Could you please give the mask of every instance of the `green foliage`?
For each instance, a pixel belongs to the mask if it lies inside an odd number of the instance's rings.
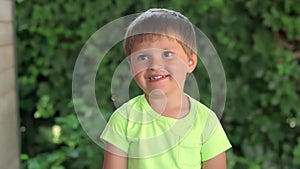
[[[299,4],[297,0],[264,1],[254,0],[245,1],[237,0],[186,1],[178,0],[170,2],[164,1],[82,1],[78,0],[70,1],[25,1],[16,1],[17,47],[20,98],[21,124],[26,129],[22,134],[22,168],[36,169],[92,168],[101,168],[103,156],[103,150],[90,140],[82,129],[76,116],[73,105],[71,89],[72,85],[72,74],[76,59],[85,42],[95,31],[111,21],[125,15],[143,11],[151,7],[164,7],[177,10],[189,17],[191,21],[207,35],[214,45],[220,56],[226,73],[227,87],[227,102],[222,122],[233,147],[228,153],[228,168],[233,169],[247,168],[252,169],[295,169],[300,167],[300,109],[299,105],[300,83],[300,25]],[[116,68],[124,56],[119,43],[107,55],[101,63],[97,76],[96,87],[97,101],[101,108],[102,113],[112,112],[114,108],[110,91],[111,78]],[[210,105],[209,78],[200,62],[195,74],[197,79],[202,101]],[[133,84],[130,90],[133,95],[140,92]],[[90,90],[86,89],[82,92],[88,96]],[[94,51],[91,56],[98,50],[96,45]]]

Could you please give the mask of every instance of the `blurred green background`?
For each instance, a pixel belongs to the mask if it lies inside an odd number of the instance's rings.
[[[16,0],[16,13],[17,49],[21,120],[22,168],[37,169],[82,169],[86,168],[93,169],[102,168],[103,150],[90,139],[82,129],[77,119],[72,100],[72,75],[75,62],[81,49],[92,34],[106,24],[118,18],[126,15],[144,11],[153,7],[162,7],[177,10],[185,15],[199,28],[207,35],[218,52],[226,73],[227,87],[227,101],[223,116],[221,121],[233,146],[228,153],[228,169],[293,169],[300,168],[300,21],[300,4],[298,0],[247,0],[201,0],[197,1],[189,0],[160,1],[136,0],[126,1],[120,0],[106,1],[82,0],[62,1]],[[96,83],[97,100],[102,112],[109,113],[115,110],[110,92],[111,78],[115,69],[125,56],[119,43],[107,55],[101,63],[101,68],[98,72]],[[199,88],[202,102],[210,106],[210,82],[204,67],[200,64],[196,71]],[[138,89],[132,87],[131,91],[135,94],[140,93]]]

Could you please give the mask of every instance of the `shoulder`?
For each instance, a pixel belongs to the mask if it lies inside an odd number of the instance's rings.
[[[198,117],[206,118],[213,115],[214,117],[215,113],[212,110],[205,105],[199,101],[189,96],[188,95],[190,102],[190,106],[191,104],[190,108],[191,110],[189,111],[196,113]]]
[[[142,95],[141,95],[133,98],[126,102],[118,108],[113,112],[109,119],[108,124],[114,131],[123,131],[123,132],[127,130],[128,122],[129,124],[132,114],[136,114],[133,110],[139,107],[139,103],[142,98]]]
[[[139,95],[131,99],[123,104],[113,112],[111,118],[115,116],[123,115],[121,116],[126,117],[127,117],[134,112],[141,111],[145,108],[144,103],[146,99],[145,99],[144,95]]]
[[[196,120],[195,122],[199,125],[196,125],[203,129],[203,134],[205,135],[204,133],[208,134],[211,133],[217,128],[221,125],[219,119],[215,113],[214,111],[213,111],[205,105],[197,100],[194,99],[190,97],[191,108],[190,112],[194,114],[195,114]]]

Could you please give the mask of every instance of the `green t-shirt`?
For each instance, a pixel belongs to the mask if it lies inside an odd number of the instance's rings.
[[[184,117],[180,119],[176,119],[162,116],[152,110],[144,96],[145,95],[139,95],[123,105],[114,112],[102,134],[101,139],[117,147],[127,153],[128,157],[128,169],[146,169],[169,168],[175,169],[177,168],[186,169],[201,168],[201,163],[229,149],[231,145],[215,113],[199,102],[189,96],[190,106],[190,112]]]

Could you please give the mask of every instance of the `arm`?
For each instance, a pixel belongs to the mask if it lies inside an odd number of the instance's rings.
[[[104,159],[103,169],[127,169],[127,154],[123,151],[113,145],[109,143],[107,143],[106,146],[106,150],[105,154]]]
[[[206,161],[204,161],[202,165],[203,169],[226,169],[226,154],[227,153],[223,152],[222,153],[218,155],[213,158]]]

